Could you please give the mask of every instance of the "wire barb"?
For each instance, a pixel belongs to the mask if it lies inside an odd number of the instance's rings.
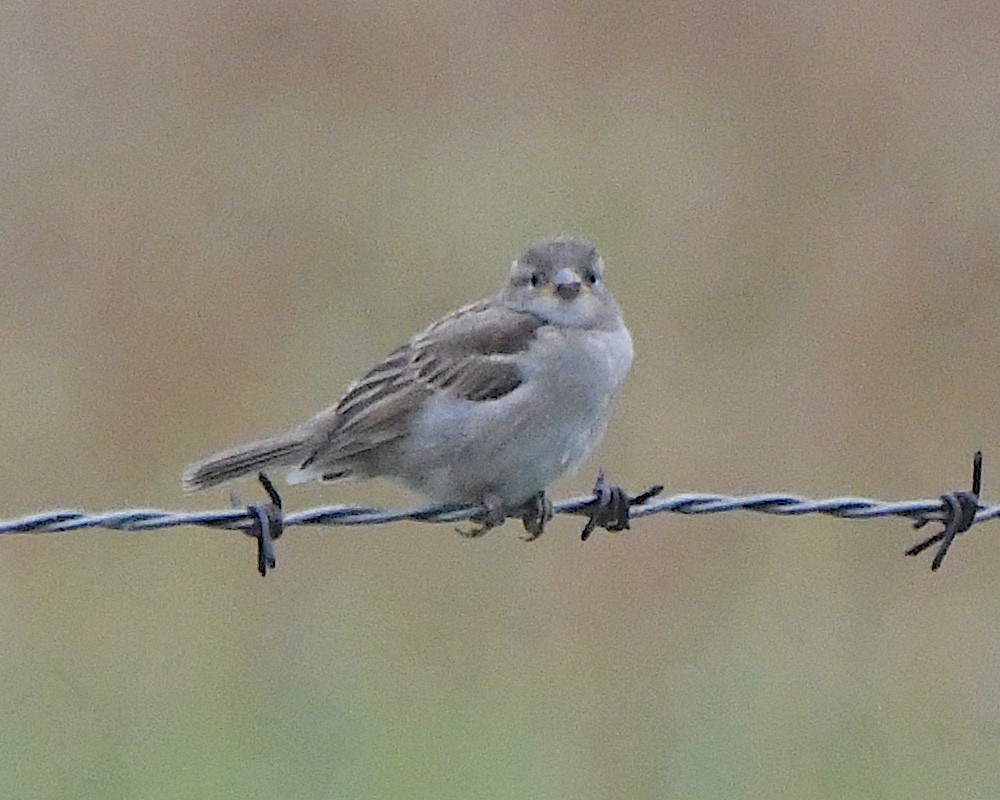
[[[642,504],[661,493],[664,487],[660,485],[653,486],[636,496],[632,496],[619,486],[607,483],[604,471],[600,469],[593,490],[595,496],[588,514],[589,518],[581,533],[581,541],[587,541],[596,527],[601,527],[610,532],[618,532],[630,528],[631,508]]]
[[[976,521],[977,514],[982,507],[979,502],[982,480],[982,451],[976,451],[973,460],[972,492],[956,491],[943,494],[940,499],[943,513],[942,530],[911,547],[906,552],[906,556],[915,556],[939,542],[941,542],[931,564],[931,571],[937,571],[958,535],[970,529]],[[928,523],[935,520],[928,516],[922,516],[912,524],[915,529],[921,528]]]
[[[276,568],[276,559],[273,542],[281,536],[284,530],[284,516],[280,494],[264,472],[258,472],[258,480],[268,495],[271,502],[252,504],[245,507],[252,524],[242,532],[257,541],[257,568],[261,577],[265,577],[268,569]],[[243,505],[234,492],[230,496],[231,505],[236,509]]]

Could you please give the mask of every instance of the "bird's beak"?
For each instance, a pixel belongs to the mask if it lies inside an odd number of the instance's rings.
[[[574,299],[580,292],[582,284],[578,275],[573,271],[567,268],[562,268],[555,277],[554,282],[555,291],[561,299],[568,300]]]

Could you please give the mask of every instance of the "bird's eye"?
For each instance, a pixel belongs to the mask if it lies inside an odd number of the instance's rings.
[[[529,280],[531,286],[536,287],[540,285],[542,279],[539,273],[532,273]]]
[[[586,273],[585,278],[587,282],[591,285],[595,285],[598,281],[598,277],[596,271],[591,270]]]

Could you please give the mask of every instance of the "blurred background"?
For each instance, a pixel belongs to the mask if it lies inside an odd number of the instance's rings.
[[[596,240],[636,341],[636,361],[610,431],[593,462],[554,488],[556,498],[587,493],[599,466],[633,490],[663,481],[669,491],[790,491],[812,496],[930,497],[968,485],[974,449],[985,450],[985,500],[1000,500],[1000,361],[1000,12],[992,2],[531,3],[428,2],[8,3],[0,31],[0,464],[5,518],[57,507],[223,508],[227,490],[184,496],[178,484],[183,465],[222,446],[297,423],[331,402],[374,361],[449,309],[496,291],[510,262],[533,238],[566,231]],[[470,542],[443,525],[294,530],[278,543],[278,568],[262,582],[244,536],[200,530],[4,537],[0,562],[0,780],[8,797],[793,798],[998,797],[1000,785],[1000,560],[990,524],[962,539],[938,573],[902,552],[919,537],[902,521],[853,522],[734,515],[658,516],[581,544],[577,519],[558,518],[538,543],[522,544],[517,524]],[[408,506],[420,500],[377,482],[285,491],[290,509],[341,502]],[[262,493],[249,481],[237,487],[247,503]]]

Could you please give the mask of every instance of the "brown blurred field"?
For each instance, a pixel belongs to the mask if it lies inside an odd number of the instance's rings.
[[[985,499],[1000,500],[1000,11],[994,3],[493,4],[440,2],[7,4],[0,29],[0,457],[4,518],[56,507],[221,508],[226,491],[183,497],[178,474],[186,462],[233,441],[295,423],[334,400],[354,376],[427,322],[498,287],[508,263],[530,239],[556,232],[584,233],[599,243],[637,343],[637,359],[616,419],[594,463],[555,489],[557,497],[587,492],[599,464],[631,488],[664,481],[670,491],[789,491],[815,496],[931,497],[966,484],[973,450],[986,451]],[[831,798],[998,797],[1000,790],[1000,561],[991,524],[962,539],[937,575],[902,553],[918,536],[900,521],[847,522],[731,514],[700,518],[662,515],[580,545],[577,522],[560,518],[537,544],[521,544],[514,523],[479,542],[460,540],[446,525],[293,531],[278,544],[278,570],[261,582],[245,538],[197,530],[8,537],[0,543],[0,781],[5,796],[32,798]],[[418,500],[378,483],[287,491],[290,508],[341,502],[404,505]]]

